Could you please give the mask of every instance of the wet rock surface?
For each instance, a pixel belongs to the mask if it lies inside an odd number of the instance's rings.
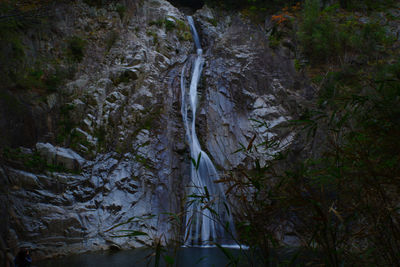
[[[63,100],[69,107],[67,113],[74,126],[72,142],[57,145],[50,133],[40,134],[28,152],[22,151],[22,155],[36,155],[49,166],[62,165],[65,169],[53,171],[49,169],[37,171],[6,160],[0,166],[1,201],[0,210],[4,219],[1,223],[1,234],[8,252],[15,253],[17,247],[26,246],[33,250],[35,257],[40,258],[99,249],[137,247],[152,241],[148,237],[126,238],[113,238],[108,229],[135,216],[159,215],[142,222],[132,222],[122,228],[142,231],[154,236],[164,233],[168,239],[173,231],[162,212],[180,212],[186,185],[190,176],[190,158],[180,111],[180,76],[183,65],[195,51],[184,14],[165,0],[133,2],[122,20],[114,9],[90,7],[81,2],[72,5],[56,24],[61,32],[67,32],[72,28],[86,32],[89,42],[87,53],[76,74],[62,89]],[[303,78],[295,72],[291,59],[269,48],[265,31],[254,26],[238,15],[219,14],[205,6],[193,14],[202,38],[206,63],[199,88],[200,102],[197,130],[199,138],[221,173],[243,166],[252,167],[252,160],[241,153],[234,153],[242,143],[245,147],[256,133],[258,142],[279,135],[287,146],[296,136],[282,126],[295,117],[303,105],[313,94]],[[117,31],[118,37],[108,50],[104,48],[104,42],[111,31]],[[58,104],[59,97],[47,97],[47,110]],[[166,18],[175,26],[166,27]],[[72,23],[69,12],[77,15]]]
[[[204,70],[202,98],[200,112],[203,116],[203,125],[199,126],[200,135],[214,161],[223,169],[233,169],[247,161],[251,164],[251,160],[245,158],[244,153],[233,153],[243,146],[247,146],[256,133],[256,139],[252,141],[257,144],[274,137],[280,137],[282,147],[291,143],[295,135],[284,127],[292,119],[296,118],[301,109],[312,97],[314,92],[306,83],[305,79],[295,71],[292,59],[282,55],[280,50],[273,50],[269,47],[265,31],[253,25],[237,15],[218,14],[214,11],[205,7],[196,13],[196,18],[202,31],[203,38],[206,42],[206,65]],[[263,155],[266,151],[261,148],[258,153],[254,153],[253,157],[266,158]],[[225,18],[216,25],[212,23],[220,17]]]

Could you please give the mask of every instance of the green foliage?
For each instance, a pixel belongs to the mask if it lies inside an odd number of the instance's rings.
[[[3,156],[5,160],[14,163],[20,163],[22,168],[26,169],[33,172],[41,172],[45,171],[56,172],[72,172],[66,169],[63,165],[57,164],[48,163],[46,159],[36,150],[30,153],[23,152],[20,148],[11,148],[7,147],[3,149]]]
[[[296,71],[300,71],[302,69],[302,65],[300,61],[298,59],[294,59],[294,66],[296,70]]]
[[[20,67],[23,66],[25,59],[25,48],[21,40],[20,35],[21,30],[24,25],[23,22],[15,18],[11,18],[7,20],[0,20],[0,69],[3,74],[0,79],[2,86],[11,84],[15,80]],[[0,11],[7,13],[12,11],[8,9],[8,6],[3,3],[0,6]]]
[[[153,44],[155,45],[159,44],[157,43],[159,42],[157,33],[156,33],[152,31],[147,31],[146,34],[148,36],[152,36],[153,38]]]
[[[279,37],[279,36],[272,34],[271,34],[268,39],[269,39],[269,46],[272,48],[278,48],[281,42],[280,38]]]
[[[25,69],[21,68],[18,73],[17,72],[13,78],[15,84],[15,88],[26,90],[34,90],[47,93],[56,92],[59,87],[66,79],[70,78],[73,74],[73,70],[60,67],[58,67],[54,70],[47,70],[43,69],[40,62],[37,62],[34,67]]]
[[[176,28],[175,22],[170,19],[166,18],[164,24],[165,22],[165,28],[167,32],[170,31],[171,31]]]
[[[280,9],[285,6],[290,6],[296,4],[299,0],[205,0],[205,3],[210,6],[214,6],[228,10],[240,10],[247,9],[253,12],[263,12],[267,10],[274,11]],[[395,0],[348,0],[328,1],[324,0],[318,2],[325,5],[330,2],[332,2],[340,4],[341,8],[345,8],[349,10],[366,10],[371,10],[382,9],[395,6],[396,2]]]
[[[161,28],[164,24],[166,32],[172,31],[176,28],[178,27],[179,30],[180,26],[179,24],[177,27],[176,22],[178,20],[172,17],[168,17],[164,19],[160,19],[155,21],[151,21],[149,22],[149,26],[156,26],[159,28]]]
[[[138,154],[136,154],[135,157],[135,161],[140,163],[147,169],[154,169],[153,165],[144,157]]]
[[[0,80],[1,86],[8,87],[12,87],[19,78],[24,75],[32,60],[26,58],[26,48],[23,42],[24,38],[22,37],[29,31],[27,30],[36,31],[46,25],[47,14],[42,13],[51,0],[37,0],[18,1],[6,0],[0,2],[0,70],[3,74]],[[35,77],[28,77],[28,79],[33,78]],[[30,75],[34,75],[32,72]]]
[[[396,178],[400,173],[400,159],[397,152],[400,148],[400,143],[397,136],[400,131],[400,127],[397,119],[400,113],[400,89],[398,76],[399,62],[395,64],[385,65],[379,65],[373,70],[374,76],[364,73],[358,74],[358,82],[363,86],[347,85],[338,84],[331,90],[335,91],[329,97],[323,96],[330,99],[328,109],[332,114],[329,119],[329,126],[339,139],[333,140],[337,146],[326,154],[329,161],[324,168],[318,170],[324,173],[337,188],[338,199],[336,203],[341,211],[343,219],[349,224],[358,224],[362,227],[366,227],[364,232],[365,238],[376,253],[374,261],[379,262],[383,261],[390,266],[399,260],[400,246],[392,239],[398,239],[400,227],[397,223],[393,224],[393,221],[398,221],[398,214],[393,210],[399,200],[390,190],[400,186]],[[342,233],[345,237],[350,239],[354,238],[354,232]],[[368,252],[360,250],[361,254]],[[339,76],[342,81],[346,79]],[[337,228],[338,232],[343,230]]]
[[[61,106],[58,113],[59,115],[57,123],[56,138],[56,143],[64,146],[69,147],[84,154],[92,156],[96,149],[96,145],[90,142],[85,134],[77,129],[77,120],[74,116],[73,112],[75,107],[73,104],[65,104]],[[106,134],[104,128],[101,127],[95,130],[94,134],[98,139],[98,144],[97,148],[100,152],[105,146],[105,136]]]
[[[151,21],[149,22],[149,26],[156,26],[160,29],[164,24],[166,32],[172,31],[176,29],[178,31],[177,33],[179,40],[183,41],[187,41],[192,39],[192,38],[189,27],[182,21],[173,17],[168,17],[168,18],[156,20],[157,21]],[[153,40],[154,44],[158,44],[159,41],[156,33],[148,29],[147,34],[149,36],[153,36]]]
[[[189,26],[184,22],[178,19],[175,19],[177,30],[178,28],[178,37],[180,41],[188,41],[192,40],[192,37]]]
[[[315,61],[322,61],[335,55],[336,49],[335,43],[336,45],[337,43],[335,39],[334,24],[332,20],[328,15],[324,16],[320,16],[319,0],[307,0],[305,3],[303,18],[303,22],[300,27],[299,36],[304,52],[307,56]]]
[[[344,63],[355,60],[360,61],[367,61],[378,56],[384,52],[386,48],[393,44],[394,38],[386,34],[385,28],[375,21],[371,21],[367,23],[363,23],[350,13],[342,13],[338,11],[339,5],[330,6],[320,11],[320,5],[318,0],[306,0],[304,7],[302,21],[300,25],[298,35],[304,54],[308,57],[312,64],[326,63],[327,62],[335,64],[340,62]]]
[[[190,32],[188,31],[184,32],[179,35],[179,40],[184,41],[188,41],[192,40],[192,36]]]
[[[160,19],[155,21],[151,21],[147,24],[150,26],[156,26],[160,28],[161,28],[164,22],[164,20]]]
[[[56,92],[65,79],[70,78],[73,73],[73,69],[69,67],[64,67],[54,64],[52,56],[48,55],[44,55],[39,51],[33,51],[31,45],[25,46],[24,41],[29,30],[30,34],[29,38],[32,39],[31,34],[37,34],[47,27],[47,13],[43,13],[43,11],[51,1],[45,0],[28,0],[20,3],[17,1],[5,1],[0,4],[0,12],[3,16],[0,20],[0,71],[4,74],[0,79],[1,86],[8,89],[12,89],[33,90],[40,93],[47,93]],[[26,57],[33,54],[35,57]]]
[[[179,31],[190,31],[190,29],[188,25],[183,21],[178,19],[175,19],[176,23],[177,23],[177,27]]]
[[[201,157],[201,153],[199,153],[197,159],[197,160],[193,158],[191,158],[191,160],[193,164],[194,168],[195,166],[196,171],[199,169]]]
[[[16,83],[16,87],[22,89],[37,89],[45,87],[41,78],[44,74],[42,70],[38,69],[30,69],[25,74],[24,72],[22,77],[18,77]]]
[[[86,135],[85,135],[74,128],[69,132],[64,132],[64,137],[69,139],[69,142],[68,146],[76,151],[89,154],[89,153],[94,151],[95,146],[94,148],[93,144],[88,141]]]
[[[400,159],[396,152],[400,146],[397,136],[400,130],[398,120],[394,119],[399,116],[399,60],[392,61],[398,56],[398,51],[393,48],[394,39],[378,22],[370,18],[366,21],[362,22],[351,13],[334,11],[338,7],[332,6],[317,12],[312,2],[308,0],[309,8],[304,10],[303,19],[299,36],[303,50],[314,67],[322,69],[323,75],[317,75],[313,79],[320,89],[317,109],[308,112],[301,120],[302,127],[308,131],[310,138],[321,138],[317,132],[328,132],[325,142],[330,144],[319,158],[307,161],[302,172],[291,172],[288,179],[295,176],[295,183],[305,186],[300,188],[294,184],[287,188],[287,196],[295,197],[298,191],[306,192],[304,196],[298,193],[296,198],[286,198],[294,203],[305,203],[298,206],[305,218],[302,229],[313,237],[312,244],[323,250],[329,265],[338,266],[345,262],[349,265],[392,265],[399,261],[400,246],[395,240],[399,238],[400,228],[398,214],[394,211],[399,199],[392,191],[400,186],[395,178],[400,172],[399,167]],[[307,210],[314,210],[315,216],[307,219],[306,215]],[[321,63],[331,63],[327,71]],[[301,35],[308,31],[307,36]]]
[[[212,23],[210,24],[213,25],[215,28],[217,25],[217,20],[213,18],[208,18],[208,20],[207,18],[208,22]]]
[[[71,112],[74,108],[75,107],[71,104],[66,104],[61,107],[59,113],[60,113],[60,117],[58,121],[58,128],[57,132],[58,132],[56,139],[57,143],[62,143],[68,138],[69,138],[71,133],[75,126],[76,126],[71,117]]]
[[[400,133],[400,62],[387,59],[371,67],[357,68],[346,66],[337,71],[328,73],[325,77],[317,77],[316,81],[322,84],[319,99],[319,104],[314,110],[310,110],[293,124],[313,134],[308,137],[313,141],[323,138],[325,146],[321,147],[317,156],[290,163],[284,154],[277,154],[263,166],[255,159],[253,171],[242,170],[243,177],[238,178],[232,177],[229,190],[233,196],[237,197],[237,203],[242,203],[238,218],[238,228],[243,242],[255,250],[258,256],[268,263],[271,247],[277,247],[276,232],[272,226],[277,222],[286,221],[293,221],[293,230],[307,248],[321,252],[323,257],[310,260],[331,266],[356,265],[363,266],[380,265],[391,266],[399,262],[400,246],[397,241],[400,237],[400,217],[397,206],[400,200],[397,191],[400,186],[398,179],[400,175],[400,141],[398,137]],[[280,142],[271,140],[255,144],[253,137],[247,146],[243,145],[237,152],[252,153],[252,148],[262,145],[276,150]],[[260,128],[263,123],[255,121]],[[287,151],[288,158],[292,152]]]
[[[237,228],[242,242],[249,245],[256,257],[261,257],[265,263],[269,262],[272,248],[276,247],[279,236],[273,226],[283,221],[292,223],[293,232],[309,250],[315,250],[323,256],[313,262],[330,266],[377,266],[381,265],[392,266],[399,262],[400,244],[395,240],[400,240],[400,219],[397,206],[400,200],[396,192],[400,186],[398,179],[400,175],[400,142],[398,137],[400,133],[400,74],[399,51],[394,38],[379,21],[363,13],[364,19],[347,10],[340,9],[339,4],[327,5],[322,9],[318,0],[305,0],[297,37],[306,60],[311,63],[313,74],[312,81],[318,89],[318,98],[314,107],[305,111],[291,126],[301,131],[301,136],[317,147],[314,156],[295,161],[290,150],[272,157],[267,152],[264,159],[268,159],[263,167],[260,160],[255,160],[253,170],[240,170],[242,177],[231,177],[229,191],[241,205],[238,212]],[[274,139],[255,144],[253,137],[247,146],[242,144],[237,151],[250,154],[259,144],[275,150]],[[270,34],[270,46],[278,47],[280,31]],[[303,67],[297,58],[294,63],[297,70]],[[360,5],[369,5],[373,3],[359,1]],[[387,1],[376,1],[380,7]],[[279,146],[280,140],[275,140],[275,145]],[[263,123],[255,121],[260,128]]]
[[[67,58],[74,62],[81,62],[85,54],[85,50],[87,42],[88,41],[84,40],[77,36],[73,36],[68,39],[67,40],[67,45],[66,52]]]
[[[65,67],[57,66],[56,65],[55,70],[46,72],[44,77],[43,77],[46,90],[49,92],[56,92],[60,86],[64,83],[66,79],[72,79],[74,74],[75,74],[75,69],[73,66]]]
[[[122,20],[124,18],[126,11],[126,7],[123,5],[118,3],[115,8],[116,8],[116,10]]]
[[[391,7],[395,7],[396,1],[394,0],[340,0],[339,2],[342,8],[344,8],[348,10],[363,10],[372,11],[383,10]]]

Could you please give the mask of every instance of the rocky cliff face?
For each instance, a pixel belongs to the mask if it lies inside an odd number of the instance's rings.
[[[87,43],[86,54],[73,78],[67,82],[60,92],[48,95],[42,106],[41,119],[53,126],[39,132],[33,142],[15,143],[24,147],[18,150],[19,158],[37,158],[56,168],[37,171],[20,164],[16,160],[4,159],[0,167],[0,180],[2,185],[1,206],[2,216],[7,219],[2,223],[2,249],[30,246],[37,257],[102,249],[110,246],[135,247],[151,241],[147,238],[112,238],[107,229],[136,216],[157,215],[144,221],[132,221],[125,228],[147,232],[151,237],[165,233],[166,238],[172,237],[178,230],[169,225],[163,212],[181,212],[185,189],[189,178],[190,158],[180,111],[180,76],[183,65],[194,52],[191,36],[184,14],[165,0],[131,2],[122,20],[113,4],[105,8],[90,7],[78,1],[66,9],[56,7],[54,11],[59,13],[55,26],[61,33],[85,36]],[[206,61],[200,86],[200,106],[197,126],[199,139],[221,172],[233,170],[239,166],[251,167],[252,159],[241,153],[234,153],[242,144],[246,146],[256,133],[258,142],[276,135],[283,139],[282,145],[290,145],[295,138],[295,134],[280,127],[296,116],[303,103],[312,97],[312,91],[304,83],[304,79],[296,73],[289,55],[279,50],[274,51],[269,48],[265,30],[255,26],[237,14],[221,14],[204,6],[194,14],[203,44]],[[56,122],[67,122],[74,126],[63,140],[56,139],[64,127]],[[53,115],[54,107],[59,107],[62,113]],[[8,116],[5,110],[1,115]]]

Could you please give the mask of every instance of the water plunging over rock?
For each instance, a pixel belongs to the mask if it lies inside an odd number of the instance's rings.
[[[187,63],[183,68],[181,78],[182,102],[181,111],[191,152],[191,156],[193,163],[191,166],[191,179],[186,209],[187,211],[186,218],[185,245],[190,246],[208,246],[216,243],[225,245],[233,242],[232,237],[235,233],[231,216],[229,214],[223,190],[220,185],[215,183],[218,178],[218,174],[213,164],[207,154],[201,149],[199,141],[197,137],[195,127],[197,100],[197,88],[204,62],[203,53],[198,35],[192,17],[189,15],[188,20],[193,36],[197,53],[192,66],[192,71],[189,92],[187,96],[185,74]],[[192,112],[192,119],[188,118],[188,104]]]
[[[112,4],[101,8],[89,7],[82,0],[66,5],[59,3],[55,5],[54,32],[50,32],[51,40],[40,40],[51,51],[56,47],[63,47],[66,36],[80,36],[90,30],[87,53],[74,77],[60,88],[60,93],[49,95],[46,102],[31,97],[34,107],[20,103],[32,112],[32,119],[43,122],[34,125],[24,118],[30,114],[0,108],[0,121],[3,137],[0,141],[0,151],[6,143],[12,147],[23,146],[15,156],[32,159],[40,156],[47,164],[64,165],[64,172],[28,168],[12,159],[4,161],[0,155],[0,213],[4,219],[0,221],[0,244],[4,241],[5,247],[14,248],[23,245],[31,248],[32,257],[40,258],[93,250],[107,249],[115,244],[124,249],[152,243],[146,236],[115,238],[106,230],[135,216],[158,215],[141,224],[126,225],[126,229],[132,229],[173,239],[179,230],[167,223],[165,212],[180,213],[181,203],[187,203],[188,222],[186,245],[229,244],[229,235],[215,219],[231,222],[223,204],[225,200],[219,184],[214,183],[218,178],[210,159],[217,168],[221,180],[242,168],[252,168],[254,161],[253,156],[235,152],[243,143],[245,147],[257,132],[256,144],[276,136],[290,141],[294,134],[282,127],[301,110],[299,103],[312,94],[304,79],[294,70],[292,61],[280,49],[271,50],[264,30],[245,21],[239,14],[229,13],[221,15],[215,10],[205,6],[193,15],[201,30],[202,41],[208,44],[199,55],[189,55],[193,45],[184,14],[165,0],[128,1],[126,13],[122,21]],[[70,108],[63,121],[73,124],[74,129],[63,144],[52,139],[58,135],[53,128],[58,124],[56,107],[63,104]],[[218,217],[196,198],[184,199],[184,187],[190,185],[186,195],[202,195]],[[105,44],[111,30],[120,36],[109,49]],[[251,119],[268,122],[268,127],[260,127]],[[198,168],[190,167],[189,155],[198,163]],[[48,124],[49,134],[42,133],[42,124]],[[191,151],[185,147],[184,139],[189,140]],[[197,48],[201,48],[199,38],[195,37]],[[260,159],[264,148],[260,146],[258,150]],[[178,78],[186,61],[182,79]],[[26,95],[15,98],[29,100]],[[202,81],[196,94],[200,76]],[[241,216],[234,209],[233,216]],[[0,257],[5,250],[0,246]],[[184,104],[180,111],[181,97]],[[186,130],[182,125],[183,115]],[[209,178],[196,179],[205,175]],[[208,201],[205,186],[210,197]]]

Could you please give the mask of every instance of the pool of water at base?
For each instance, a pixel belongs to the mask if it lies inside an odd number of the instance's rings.
[[[105,251],[73,255],[65,257],[40,261],[32,264],[32,267],[121,267],[136,267],[155,266],[154,257],[156,251],[149,249],[139,248],[131,250],[113,252],[109,251]],[[159,266],[167,266],[166,262],[174,262],[172,266],[185,267],[219,267],[228,266],[230,261],[221,249],[216,247],[206,248],[189,247],[176,249],[178,251],[171,251],[161,254]],[[242,251],[238,249],[226,248],[233,257],[242,259],[238,263],[238,267],[257,266],[264,266],[261,262],[259,264],[255,263],[253,258],[253,265],[249,264],[248,259],[245,254],[249,251],[244,250]],[[277,253],[281,255],[275,255],[273,262],[268,266],[279,266],[284,262],[288,262],[296,254],[293,250]],[[304,259],[296,259],[294,265],[290,264],[284,266],[297,266],[300,262],[304,263]],[[168,255],[166,261],[165,255]],[[306,258],[310,259],[308,255]]]
[[[33,264],[36,267],[121,267],[135,267],[154,266],[155,252],[154,250],[140,248],[131,250],[113,252],[109,251],[105,251],[81,254],[59,258],[40,261]],[[167,255],[167,260],[173,260],[176,266],[206,267],[213,266],[225,266],[230,262],[219,248],[179,248],[175,254],[173,251],[161,254],[159,266],[166,266],[166,261],[164,257]],[[229,249],[233,255],[237,256],[240,254],[240,250],[236,249]]]

